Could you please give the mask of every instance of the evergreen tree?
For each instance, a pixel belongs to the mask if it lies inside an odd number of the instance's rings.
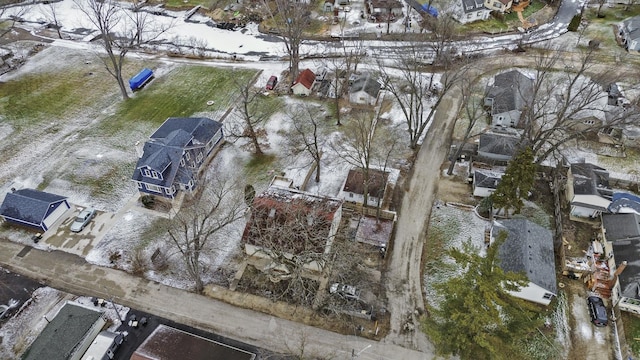
[[[524,205],[522,200],[529,192],[533,188],[536,166],[534,162],[534,153],[530,147],[526,147],[520,152],[512,158],[507,167],[506,171],[497,187],[495,192],[491,194],[491,200],[494,208],[499,210],[503,208],[507,215],[510,209],[514,209],[516,214],[519,214]]]
[[[519,352],[515,347],[516,340],[531,333],[541,324],[542,319],[537,315],[535,306],[521,299],[509,295],[508,291],[516,291],[528,283],[524,274],[503,271],[499,265],[498,249],[506,239],[506,232],[501,232],[492,246],[488,249],[485,257],[479,254],[479,250],[469,242],[465,243],[462,250],[452,249],[447,252],[455,261],[457,266],[466,269],[463,273],[435,286],[436,290],[443,298],[438,308],[433,310],[433,321],[423,325],[424,331],[428,334],[440,353],[458,355],[462,359],[509,359]]]

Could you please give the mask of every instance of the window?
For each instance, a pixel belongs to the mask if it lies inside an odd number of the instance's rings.
[[[473,14],[467,14],[467,19],[471,19],[472,15]]]
[[[481,17],[482,15],[482,11],[478,11],[477,13],[477,17]]]
[[[159,177],[158,173],[155,171],[153,171],[152,170],[151,175],[154,179],[158,179]]]
[[[185,165],[185,161],[183,157],[180,162],[180,166],[184,167]]]
[[[199,152],[196,158],[196,160],[199,164],[202,161],[203,157],[203,153],[201,152]]]
[[[173,186],[170,188],[165,188],[165,193],[169,195],[171,195],[175,193],[175,188]]]
[[[146,187],[148,190],[156,192],[161,193],[162,191],[161,187],[155,185],[147,184],[146,183]]]
[[[151,172],[147,169],[143,169],[142,172],[143,170],[143,175],[146,177],[151,177]]]
[[[544,294],[543,299],[551,299],[553,296],[553,294],[549,293],[545,293],[545,296]]]
[[[185,152],[185,156],[183,157],[187,160],[190,160],[190,156],[189,152]]]
[[[141,189],[143,188],[142,183],[138,182],[137,181],[137,186],[140,190]]]
[[[352,198],[353,198],[353,193],[349,193],[349,197]]]

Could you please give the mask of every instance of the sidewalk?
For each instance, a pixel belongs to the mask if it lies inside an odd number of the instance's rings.
[[[0,239],[0,264],[9,270],[37,280],[51,287],[79,295],[102,297],[132,308],[158,315],[172,320],[235,339],[260,347],[285,353],[299,353],[303,349],[305,355],[313,355],[338,359],[351,359],[352,350],[358,352],[366,348],[357,358],[367,360],[423,360],[434,359],[433,355],[403,348],[395,345],[376,342],[353,336],[347,336],[293,322],[250,310],[236,307],[204,296],[165,286],[155,282],[133,276],[122,271],[88,264],[81,257],[59,251],[47,252],[31,248],[23,257],[16,256],[25,246]]]

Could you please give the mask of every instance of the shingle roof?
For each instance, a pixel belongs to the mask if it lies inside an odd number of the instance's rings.
[[[151,135],[150,140],[144,144],[143,153],[137,163],[132,179],[163,187],[170,187],[176,179],[183,183],[187,183],[193,176],[193,170],[179,165],[182,158],[184,149],[204,146],[221,128],[223,124],[208,118],[169,118]],[[140,169],[146,167],[163,175],[163,179],[156,179],[145,177],[140,173]]]
[[[299,83],[308,89],[312,89],[311,88],[315,80],[316,76],[310,69],[304,69],[298,76],[294,83],[294,85]]]
[[[487,87],[486,96],[493,99],[492,114],[498,114],[514,110],[521,110],[525,107],[525,102],[531,94],[533,87],[533,80],[529,78],[516,69],[508,72],[502,73],[495,76],[493,85]]]
[[[480,135],[478,151],[493,154],[513,156],[517,147],[520,142],[519,138],[513,136],[503,135],[492,133],[484,133]]]
[[[622,24],[623,31],[626,33],[629,40],[640,40],[640,16],[636,16],[631,18],[630,18],[623,21]]]
[[[602,195],[602,190],[609,188],[609,172],[605,169],[589,163],[576,163],[571,165],[570,169],[574,179],[573,184],[574,194],[581,195]]]
[[[508,233],[508,237],[499,249],[500,266],[504,271],[521,272],[526,275],[529,281],[557,295],[557,289],[555,271],[555,264],[553,238],[551,231],[540,226],[526,219],[507,219],[494,222],[500,228],[506,229]]]
[[[379,92],[381,88],[381,84],[370,74],[364,74],[356,79],[351,85],[349,89],[350,93],[354,93],[356,92],[363,91],[369,95],[375,98],[377,97]]]
[[[375,169],[369,169],[368,189],[368,195],[371,196],[380,197],[380,195],[384,195],[384,193],[389,175],[389,172],[385,172]],[[351,169],[347,176],[343,190],[351,193],[364,195],[364,173],[362,169]]]
[[[605,236],[608,241],[629,240],[640,240],[640,215],[633,213],[626,214],[602,214],[602,226],[606,231]]]
[[[640,300],[640,240],[620,240],[612,242],[613,251],[617,265],[627,260],[627,265],[622,273],[618,275],[622,296]]]
[[[474,186],[479,187],[492,189],[496,189],[498,184],[499,184],[504,173],[497,172],[493,171],[480,169],[476,169],[474,172]]]
[[[50,321],[25,354],[22,359],[25,360],[66,360],[73,354],[77,347],[85,337],[87,333],[103,314],[94,310],[70,303],[68,303],[63,306],[55,317]]]
[[[39,225],[53,208],[55,204],[65,200],[66,197],[31,189],[21,189],[13,192],[7,193],[3,202],[0,206],[0,215],[6,216],[14,219],[18,219],[35,225]]]

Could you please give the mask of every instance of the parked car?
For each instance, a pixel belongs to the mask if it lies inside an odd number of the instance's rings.
[[[602,327],[608,325],[608,320],[607,311],[603,301],[600,297],[594,296],[589,296],[587,300],[590,315],[592,323],[596,326]]]
[[[94,217],[95,217],[96,213],[94,209],[85,209],[77,216],[72,224],[71,223],[70,230],[73,232],[79,232],[83,230]]]
[[[335,294],[344,298],[354,300],[359,300],[360,296],[360,290],[355,287],[351,285],[342,284],[338,283],[333,283],[329,289],[330,294]]]
[[[272,90],[274,89],[276,85],[278,80],[276,76],[271,76],[268,80],[266,86],[266,90]]]

